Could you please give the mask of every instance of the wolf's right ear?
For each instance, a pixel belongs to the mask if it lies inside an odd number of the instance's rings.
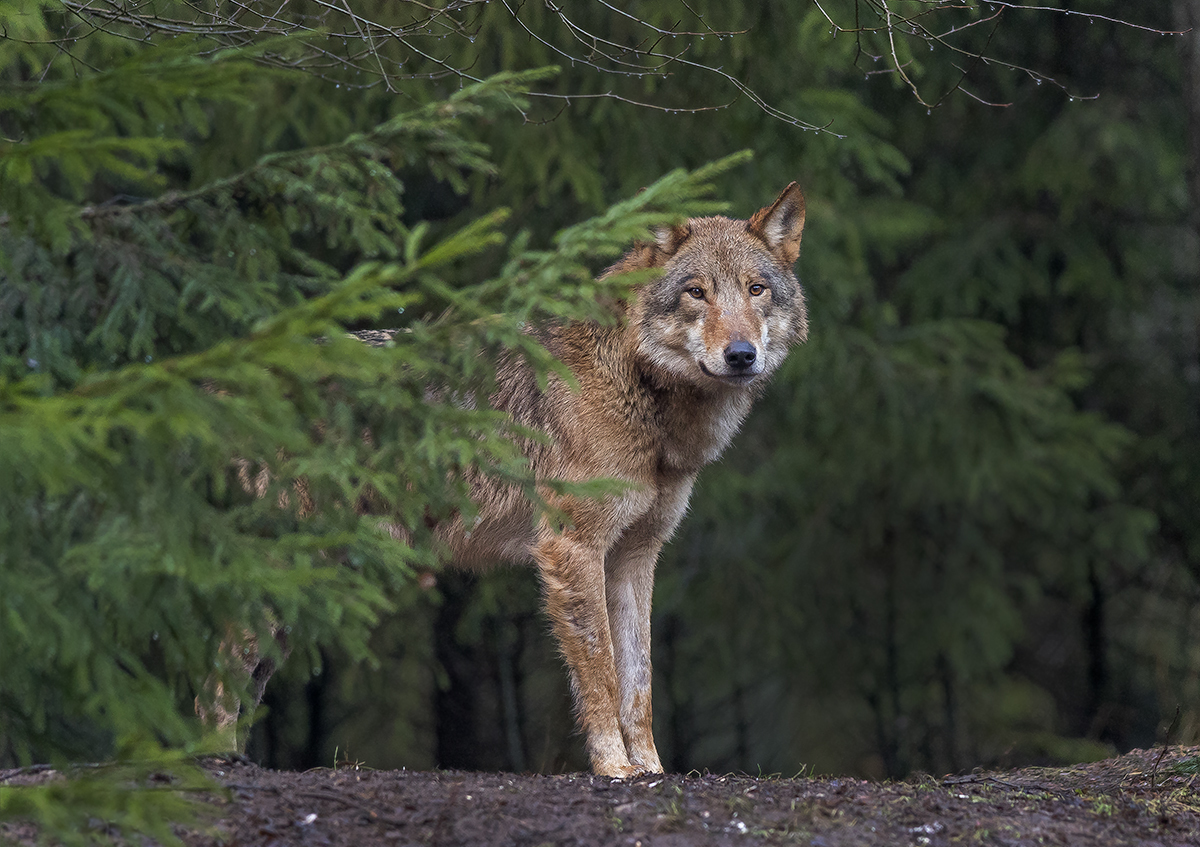
[[[655,231],[655,246],[662,252],[668,256],[672,256],[679,250],[683,243],[692,233],[691,227],[686,224],[673,226],[663,227]]]
[[[788,185],[771,206],[760,209],[747,223],[747,229],[766,243],[771,250],[789,265],[794,264],[798,257],[805,218],[805,202],[803,194],[797,183],[793,182]]]

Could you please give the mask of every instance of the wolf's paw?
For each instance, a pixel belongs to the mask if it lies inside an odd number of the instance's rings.
[[[637,762],[596,769],[596,774],[626,780],[662,773],[661,767],[653,768]]]
[[[648,771],[642,766],[631,762],[627,759],[617,761],[597,762],[593,764],[593,771],[596,775],[624,779],[630,779],[645,775]]]
[[[631,753],[630,758],[631,766],[639,770],[638,775],[651,775],[662,774],[665,772],[660,760],[656,752],[652,750],[648,753],[644,754]]]

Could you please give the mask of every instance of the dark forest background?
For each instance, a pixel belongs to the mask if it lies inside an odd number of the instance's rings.
[[[483,576],[438,570],[423,516],[468,507],[446,479],[471,464],[522,480],[494,415],[426,401],[427,383],[486,395],[486,352],[522,346],[521,322],[596,315],[608,291],[588,280],[649,224],[717,208],[745,218],[795,178],[807,194],[808,221],[799,268],[813,324],[723,461],[702,473],[688,517],[661,559],[653,615],[656,737],[669,769],[895,776],[1004,764],[1076,762],[1164,740],[1200,741],[1200,245],[1198,241],[1200,106],[1193,75],[1200,45],[1197,3],[1048,2],[1038,5],[867,0],[588,4],[295,2],[278,12],[257,3],[10,2],[0,13],[0,653],[0,765],[200,748],[190,702],[231,627],[262,628],[264,606],[297,648],[269,686],[248,754],[273,768],[304,768],[351,760],[372,767],[579,770],[586,765],[533,570],[502,568]],[[389,542],[349,506],[368,488],[418,533],[411,548]],[[358,348],[337,333],[376,326],[404,329],[391,349]],[[237,482],[238,461],[271,470],[269,496],[255,501]],[[285,502],[301,477],[326,510],[304,518]],[[754,155],[694,173],[742,149]]]

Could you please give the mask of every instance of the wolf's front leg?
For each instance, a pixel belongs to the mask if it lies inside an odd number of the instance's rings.
[[[631,764],[645,773],[662,773],[663,769],[652,735],[651,650],[650,623],[655,563],[663,541],[644,536],[635,525],[609,555],[606,564],[606,588],[608,615],[618,681],[620,726]]]
[[[652,735],[651,608],[656,561],[663,544],[675,531],[685,511],[694,480],[693,475],[684,475],[671,480],[660,480],[651,507],[627,528],[605,558],[606,600],[618,682],[621,729],[631,764],[643,772],[658,773],[664,771]]]
[[[604,547],[581,539],[573,530],[559,535],[544,529],[534,552],[545,590],[547,609],[569,668],[580,722],[586,735],[588,751],[593,771],[603,775],[626,777],[646,772],[645,768],[631,764],[621,732],[618,709],[618,686],[605,599]]]

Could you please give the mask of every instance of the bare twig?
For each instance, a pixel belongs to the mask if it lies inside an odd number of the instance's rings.
[[[484,72],[472,72],[479,57],[460,47],[478,37],[484,13],[507,15],[515,26],[564,64],[589,68],[610,78],[668,78],[684,71],[707,76],[717,83],[710,98],[676,105],[622,90],[621,85],[601,86],[599,92],[533,92],[542,100],[609,99],[673,113],[693,113],[722,109],[743,98],[771,117],[798,128],[829,132],[829,125],[807,121],[761,97],[739,74],[699,57],[701,38],[724,40],[746,36],[749,30],[715,27],[686,0],[678,0],[682,11],[667,26],[609,0],[593,5],[606,19],[585,18],[585,6],[552,0],[537,5],[550,13],[537,18],[524,3],[508,0],[496,5],[479,0],[454,0],[441,4],[412,0],[397,0],[370,17],[352,0],[317,0],[301,5],[282,0],[236,0],[216,5],[187,0],[172,5],[117,0],[61,0],[73,20],[52,42],[72,61],[82,61],[72,46],[97,31],[140,42],[159,42],[184,35],[198,39],[202,56],[228,49],[253,50],[256,41],[288,36],[289,48],[262,48],[254,58],[267,65],[303,70],[351,89],[382,88],[402,94],[404,80],[454,78],[475,83]],[[997,55],[992,40],[1003,20],[1015,15],[1060,15],[1102,22],[1161,36],[1181,33],[1107,15],[1012,0],[813,0],[830,29],[830,36],[849,35],[855,39],[855,65],[866,54],[879,66],[864,69],[868,77],[880,73],[896,74],[918,102],[932,110],[957,91],[988,106],[1008,105],[983,95],[977,75],[984,70],[1020,72],[1078,99],[1089,95],[1074,93],[1052,75]],[[959,76],[935,96],[923,89],[913,51],[917,46],[948,56]],[[452,51],[441,44],[448,39],[457,46]]]
[[[1177,705],[1171,724],[1168,726],[1163,739],[1163,745],[1156,759],[1151,775],[1150,784],[1151,790],[1154,790],[1156,783],[1156,777],[1160,764],[1168,749],[1170,739],[1176,728],[1180,720],[1181,714],[1181,707]]]
[[[875,62],[886,59],[883,70],[866,70],[867,76],[888,72],[898,75],[917,101],[931,109],[943,103],[949,95],[958,92],[987,105],[1010,106],[981,96],[966,88],[967,77],[976,70],[985,67],[1024,73],[1039,84],[1048,83],[1074,99],[1094,99],[1096,95],[1070,91],[1066,84],[1039,70],[1010,61],[991,52],[992,40],[1005,13],[1053,13],[1112,24],[1161,36],[1182,34],[1182,31],[1144,25],[1120,18],[1071,9],[1020,3],[1012,0],[987,0],[980,4],[939,0],[919,0],[903,4],[887,0],[853,0],[854,21],[852,25],[839,24],[831,0],[814,0],[816,6],[831,28],[831,35],[850,34],[856,38],[857,58],[867,54]],[[921,91],[906,55],[913,42],[926,45],[929,50],[940,49],[959,57],[953,65],[960,73],[959,79],[937,97],[928,97]],[[960,43],[964,35],[990,25],[989,32],[981,48]],[[864,39],[879,37],[884,41],[880,50],[872,50]]]
[[[1169,30],[1137,24],[1127,20],[1083,11],[1046,6],[1029,5],[1011,2],[1007,0],[986,0],[989,4],[993,6],[1026,11],[1051,12],[1069,16],[1073,15],[1083,17],[1089,20],[1098,20],[1159,35],[1182,35],[1192,30]]]
[[[1037,783],[1017,783],[1006,781],[990,775],[984,774],[980,775],[954,776],[945,777],[942,781],[943,786],[971,784],[992,784],[1018,791],[1037,791],[1049,794],[1060,793],[1062,789]]]
[[[339,804],[361,812],[373,822],[393,826],[407,826],[411,824],[410,820],[401,819],[376,810],[366,804],[333,791],[326,791],[318,789],[289,790],[289,796],[301,796]],[[268,792],[276,794],[283,794],[278,786],[266,786],[243,783],[223,783],[222,788],[249,793],[258,792]]]

